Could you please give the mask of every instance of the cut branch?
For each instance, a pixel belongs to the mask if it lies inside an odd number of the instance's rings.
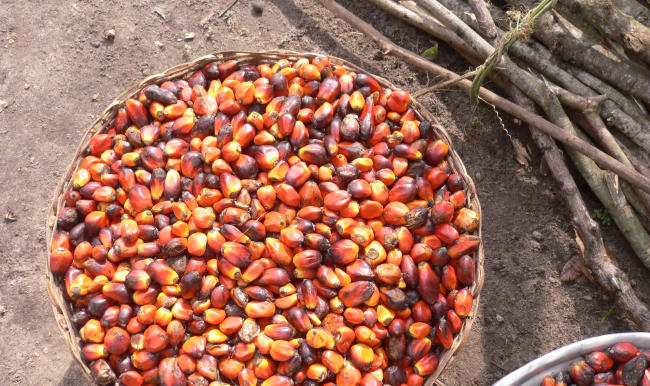
[[[618,129],[646,151],[650,152],[650,133],[647,129],[650,125],[650,120],[630,101],[618,91],[606,85],[599,79],[570,65],[558,62],[547,48],[541,44],[533,41],[528,44],[517,42],[511,47],[510,52],[547,77],[573,93],[585,97],[595,96],[599,94],[607,94],[610,100],[606,100],[601,104],[600,111],[601,116],[610,124]],[[465,3],[454,0],[440,0],[444,5],[469,26],[478,31],[478,26],[471,13],[471,9]],[[491,10],[493,19],[501,21],[506,19],[505,13],[494,6]],[[562,66],[571,67],[571,72]],[[504,33],[500,28],[499,35]]]
[[[575,10],[600,31],[609,38],[622,44],[625,49],[637,56],[647,63],[650,63],[650,29],[637,21],[632,17],[622,12],[609,0],[565,0],[568,7]]]
[[[468,0],[468,2],[475,14],[478,24],[481,33],[489,42],[494,43],[494,41],[497,37],[497,28],[493,20],[487,5],[485,1],[481,0]]]
[[[570,32],[566,20],[561,20],[557,14],[546,13],[538,19],[534,34],[541,41],[555,54],[565,60],[576,64],[585,69],[592,74],[629,93],[650,105],[650,73],[647,69],[643,69],[621,60],[617,61],[578,40]]]

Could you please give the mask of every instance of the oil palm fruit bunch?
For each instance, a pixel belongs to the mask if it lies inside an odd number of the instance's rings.
[[[569,368],[555,375],[544,376],[541,386],[563,386],[575,384],[580,386],[597,385],[650,386],[650,350],[640,350],[630,342],[620,342],[602,351],[594,351],[571,363]]]
[[[50,255],[50,269],[62,279],[82,341],[82,355],[99,384],[304,385],[420,385],[436,370],[441,352],[449,348],[473,306],[472,292],[478,236],[472,235],[480,223],[476,212],[467,208],[463,177],[455,173],[447,161],[449,145],[434,137],[430,122],[418,120],[406,91],[383,88],[373,77],[331,64],[327,57],[253,65],[234,62],[211,63],[187,77],[148,86],[117,111],[113,126],[92,138],[66,193]]]

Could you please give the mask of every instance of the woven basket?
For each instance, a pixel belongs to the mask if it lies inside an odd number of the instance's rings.
[[[235,60],[239,63],[259,64],[275,62],[280,59],[286,59],[293,62],[301,58],[313,59],[321,54],[295,52],[286,50],[274,50],[259,52],[224,51],[201,57],[189,62],[178,65],[158,74],[150,76],[121,93],[86,130],[76,150],[74,160],[68,165],[62,178],[55,191],[46,226],[47,238],[47,248],[45,255],[47,270],[48,289],[56,321],[74,358],[81,366],[85,375],[91,383],[95,382],[88,366],[81,358],[81,339],[77,330],[71,322],[71,307],[65,299],[65,287],[63,278],[53,276],[49,266],[49,255],[53,238],[57,231],[57,220],[59,212],[64,207],[64,193],[70,188],[73,174],[87,151],[90,138],[97,133],[106,131],[113,126],[117,110],[124,105],[127,98],[136,98],[140,91],[150,85],[159,84],[168,80],[183,78],[184,79],[210,62],[218,61]],[[455,336],[452,347],[441,355],[437,370],[425,382],[426,386],[433,385],[440,374],[450,363],[467,338],[473,322],[478,315],[479,296],[484,280],[484,253],[482,242],[475,253],[476,268],[475,280],[470,290],[474,298],[472,310],[465,320],[461,331]],[[434,116],[416,101],[411,100],[419,118],[429,120],[437,137],[448,143],[450,148],[448,161],[454,171],[465,178],[468,206],[482,218],[481,209],[473,180],[469,176],[464,165],[455,150],[448,134],[437,122]],[[331,64],[342,65],[353,71],[372,75],[384,88],[397,89],[388,80],[372,74],[345,60],[328,55]],[[483,235],[480,225],[477,232],[479,238]]]

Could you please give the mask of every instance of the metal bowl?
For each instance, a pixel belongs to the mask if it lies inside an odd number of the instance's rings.
[[[562,347],[528,363],[496,382],[493,386],[539,386],[544,376],[551,374],[555,374],[562,370],[567,370],[570,364],[579,357],[594,351],[603,350],[619,342],[630,342],[640,349],[650,349],[650,333],[642,332],[610,334],[590,338]]]

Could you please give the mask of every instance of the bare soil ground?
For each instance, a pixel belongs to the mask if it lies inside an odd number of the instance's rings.
[[[4,184],[0,196],[0,384],[9,385],[87,385],[56,327],[45,286],[44,237],[45,214],[53,191],[84,130],[119,92],[145,77],[192,58],[220,50],[257,50],[282,48],[340,56],[385,77],[407,90],[414,91],[437,81],[390,57],[383,57],[370,40],[333,17],[314,0],[264,0],[262,16],[252,14],[252,0],[240,0],[224,18],[217,17],[230,1],[184,0],[94,1],[48,0],[37,2],[3,0],[0,9],[0,98],[10,104],[0,115],[0,180]],[[553,178],[547,176],[526,128],[501,114],[506,130],[531,152],[530,166],[521,166],[514,160],[512,147],[494,111],[489,107],[472,108],[466,95],[451,86],[422,100],[452,135],[455,144],[477,184],[483,208],[486,258],[486,280],[481,299],[480,316],[463,348],[441,379],[446,385],[488,385],[515,368],[551,350],[586,337],[634,329],[612,302],[584,277],[569,285],[559,282],[560,267],[577,251],[568,213]],[[432,39],[362,1],[348,0],[340,2],[395,41],[418,53],[436,43]],[[650,293],[647,272],[635,258],[614,226],[603,228],[609,246],[648,302]],[[437,63],[457,71],[466,71],[469,65],[441,43]],[[114,26],[117,34],[113,43],[103,40],[103,32]],[[591,195],[584,193],[592,210],[600,207]],[[196,33],[193,41],[182,40],[190,32]],[[4,220],[12,212],[17,220]]]

